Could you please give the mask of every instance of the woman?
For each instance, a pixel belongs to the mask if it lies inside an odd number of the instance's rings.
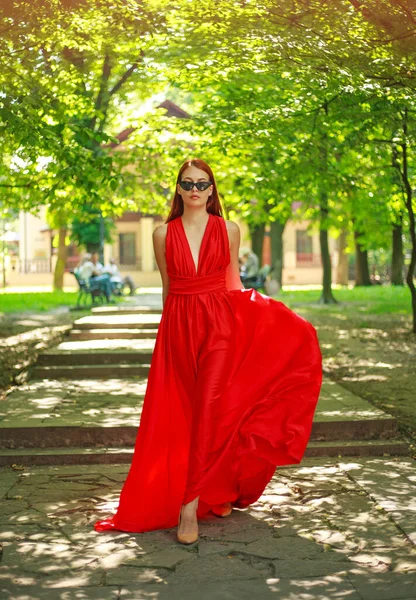
[[[155,254],[163,284],[163,310],[151,364],[141,420],[129,473],[122,490],[116,515],[94,524],[97,531],[112,529],[139,532],[173,527],[178,523],[177,540],[182,543],[194,543],[198,538],[198,517],[210,512],[222,517],[229,515],[233,507],[245,508],[259,498],[278,465],[296,464],[300,462],[308,441],[321,384],[321,353],[313,326],[280,303],[251,289],[244,289],[240,281],[238,256],[240,233],[237,223],[224,220],[213,173],[204,161],[196,159],[184,163],[179,172],[172,207],[166,223],[156,228],[153,237]]]

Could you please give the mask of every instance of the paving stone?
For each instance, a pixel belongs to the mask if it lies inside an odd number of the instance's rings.
[[[214,539],[222,541],[235,542],[244,542],[248,543],[257,540],[265,534],[261,531],[260,531],[253,527],[249,529],[239,531],[229,532],[225,529],[221,528],[216,529],[212,528],[211,529],[200,527],[200,536],[210,539]]]
[[[9,588],[0,585],[0,595],[3,600],[117,600],[119,596],[119,587],[112,588],[110,587],[80,588],[76,589],[72,588],[49,588],[45,586],[35,586],[19,587],[13,586]]]
[[[0,541],[14,541],[27,540],[27,541],[39,539],[49,539],[54,530],[42,530],[40,524],[25,524],[23,525],[9,524],[0,526]]]
[[[338,531],[325,528],[317,530],[313,530],[308,533],[308,537],[325,546],[333,547],[341,552],[347,553],[356,552],[359,548],[359,544],[353,540],[349,538],[345,532]]]
[[[15,472],[10,469],[10,467],[0,467],[0,499],[16,484],[20,477],[20,473]]]
[[[173,585],[167,581],[157,584],[148,583],[124,585],[120,590],[119,600],[190,600],[194,600],[201,597],[196,584],[185,590],[181,584],[177,585]]]
[[[36,487],[49,484],[50,482],[50,475],[44,475],[32,473],[27,473],[23,472],[20,478],[19,485],[25,485],[32,486]]]
[[[130,583],[165,583],[172,572],[166,569],[157,569],[149,567],[125,566],[121,566],[114,569],[108,569],[105,573],[105,585],[126,585]]]
[[[31,542],[23,541],[19,543],[7,542],[3,544],[2,564],[20,568],[22,572],[29,573],[36,573],[48,575],[60,572],[73,571],[87,567],[97,559],[93,557],[81,553],[79,548],[73,547],[67,543],[59,543]]]
[[[298,528],[292,526],[286,525],[282,525],[281,523],[277,523],[274,527],[274,537],[291,537],[296,536],[300,533],[299,532]]]
[[[149,548],[146,544],[146,551],[139,545],[107,542],[109,543],[88,546],[87,548],[83,547],[79,550],[84,558],[89,557],[91,561],[98,558],[97,566],[101,569],[114,569],[122,566],[135,567],[149,567],[157,569],[172,569],[178,564],[183,561],[195,558],[195,551],[182,549],[177,543],[175,548],[161,548],[153,547]]]
[[[29,510],[27,499],[23,498],[13,498],[13,494],[9,492],[11,497],[2,500],[1,506],[0,517],[0,522],[9,522],[10,517],[12,518],[13,516],[23,512]]]
[[[309,577],[319,577],[337,574],[346,574],[356,566],[353,562],[341,561],[331,561],[326,559],[302,560],[292,559],[294,560],[277,560],[273,561],[274,571],[275,577],[285,579],[289,579]]]
[[[364,489],[383,510],[387,512],[406,534],[412,543],[416,544],[416,502],[414,468],[414,461],[404,459],[397,461],[373,459],[365,461],[356,461],[349,463],[343,463],[339,466],[345,470],[352,479]]]
[[[396,573],[416,573],[416,555],[411,556],[407,555],[403,556],[398,555],[397,552],[392,553],[384,552],[381,555],[382,559],[387,562],[390,558],[390,562],[388,562],[390,570]]]
[[[127,532],[113,531],[97,533],[93,528],[93,524],[86,526],[77,526],[67,523],[55,523],[55,525],[65,536],[68,542],[81,546],[99,548],[104,545],[110,543],[118,544],[122,547],[130,547],[130,543],[139,552],[141,549],[133,536],[136,535]],[[156,551],[160,546],[156,546]]]
[[[136,563],[139,565],[145,565],[151,567],[172,569],[176,566],[184,561],[187,561],[195,559],[195,552],[191,549],[187,550],[179,548],[162,550],[151,554],[146,554],[136,559]]]
[[[350,573],[348,577],[351,582],[363,600],[384,600],[416,598],[416,578],[414,574],[392,573],[386,573],[376,574],[369,576]]]
[[[178,565],[171,577],[170,581],[173,583],[181,581],[193,581],[198,582],[201,586],[211,582],[233,580],[237,581],[239,580],[261,578],[262,574],[256,569],[234,556],[229,556],[225,557],[219,556],[207,556],[184,562]]]
[[[249,543],[263,536],[272,534],[272,528],[265,522],[261,519],[260,514],[250,510],[233,510],[232,514],[225,519],[219,519],[213,516],[200,522],[200,534],[201,538],[214,539],[221,541]]]
[[[75,588],[85,586],[96,586],[101,585],[105,574],[97,569],[68,570],[66,573],[61,571],[46,573],[25,571],[20,567],[4,565],[0,567],[0,587],[4,586],[12,589],[16,586],[30,586],[41,585],[50,588],[63,588],[68,587]]]
[[[2,524],[2,528],[7,524],[16,524],[22,526],[27,525],[42,524],[46,522],[45,515],[37,511],[30,508],[24,508],[24,509],[12,514],[7,517],[6,515],[0,515],[0,519]]]
[[[170,580],[165,585],[125,586],[121,587],[120,600],[146,600],[153,598],[160,600],[278,600],[333,600],[337,598],[344,600],[362,600],[347,579],[337,576],[329,576],[320,578],[306,578],[298,580],[279,579],[275,578],[237,581],[208,582],[203,585],[188,582],[179,584]]]
[[[207,541],[201,538],[200,539],[198,545],[198,557],[204,557],[213,554],[223,555],[227,555],[232,552],[244,552],[246,545],[245,543],[236,542],[216,541]]]
[[[302,499],[302,504],[309,504],[315,508],[318,508],[332,512],[341,513],[345,515],[358,514],[370,511],[374,506],[374,502],[363,492],[361,493],[355,489],[355,493],[351,491],[344,493],[340,493],[335,490],[331,493],[327,494],[319,490],[311,493]]]
[[[358,512],[354,515],[342,513],[329,513],[327,519],[334,529],[341,530],[349,537],[357,542],[360,549],[369,548],[390,547],[399,547],[403,546],[403,535],[395,524],[390,521],[385,515],[378,510],[373,506],[369,512]]]
[[[82,500],[89,500],[88,495],[88,487],[83,485],[81,490],[76,484],[75,486],[62,484],[58,487],[53,485],[46,486],[34,486],[24,485],[19,482],[12,489],[8,494],[8,498],[21,497],[31,501],[31,505],[47,498],[50,502],[64,498],[71,501],[79,499]]]
[[[300,559],[314,556],[323,552],[323,547],[309,540],[298,537],[292,538],[289,543],[286,539],[272,537],[266,537],[258,540],[247,545],[245,549],[245,553],[271,559],[285,559],[289,557],[294,557]]]
[[[7,587],[10,589],[15,586],[29,586],[36,585],[40,579],[44,578],[39,574],[34,574],[24,573],[18,568],[0,563],[0,588]]]

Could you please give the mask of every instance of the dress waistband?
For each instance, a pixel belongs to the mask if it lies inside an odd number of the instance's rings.
[[[188,277],[180,277],[171,275],[169,283],[169,294],[183,294],[187,295],[192,294],[204,294],[209,293],[224,292],[226,291],[225,278],[225,271],[220,272],[205,276],[199,276],[190,278]]]

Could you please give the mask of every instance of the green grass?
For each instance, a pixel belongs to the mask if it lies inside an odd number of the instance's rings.
[[[344,309],[352,309],[357,311],[357,313],[378,314],[393,314],[411,315],[411,296],[408,287],[380,286],[376,285],[371,287],[343,288],[334,289],[333,294],[339,304],[331,305],[317,305],[321,294],[319,290],[293,290],[283,291],[276,299],[280,300],[290,307],[294,307],[302,305],[308,305],[308,308],[319,308],[322,306],[325,310],[333,312],[338,312]]]
[[[335,288],[333,293],[339,304],[322,306],[318,304],[320,293],[320,289],[309,289],[285,290],[275,298],[282,301],[290,307],[303,306],[313,309],[321,308],[331,312],[340,312],[345,309],[354,310],[359,314],[393,314],[411,315],[411,301],[410,292],[407,287],[379,286],[372,286],[368,288],[362,287],[347,289],[349,288]],[[77,292],[11,292],[6,290],[0,293],[0,314],[28,311],[35,312],[43,312],[63,305],[72,306],[76,305]]]
[[[62,306],[74,306],[78,295],[77,292],[65,292],[61,291],[45,292],[7,292],[7,290],[0,294],[0,315],[8,313],[28,311],[33,312],[42,312]]]

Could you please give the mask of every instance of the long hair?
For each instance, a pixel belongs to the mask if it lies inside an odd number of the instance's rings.
[[[176,182],[175,189],[175,193],[171,205],[171,209],[165,223],[166,223],[182,215],[184,211],[184,204],[181,196],[177,190],[177,185],[181,180],[183,172],[189,167],[193,166],[204,171],[209,177],[209,179],[213,185],[213,191],[207,202],[206,207],[207,212],[215,215],[223,217],[223,212],[216,185],[215,179],[212,171],[208,164],[201,159],[190,159],[184,162],[179,171]]]

